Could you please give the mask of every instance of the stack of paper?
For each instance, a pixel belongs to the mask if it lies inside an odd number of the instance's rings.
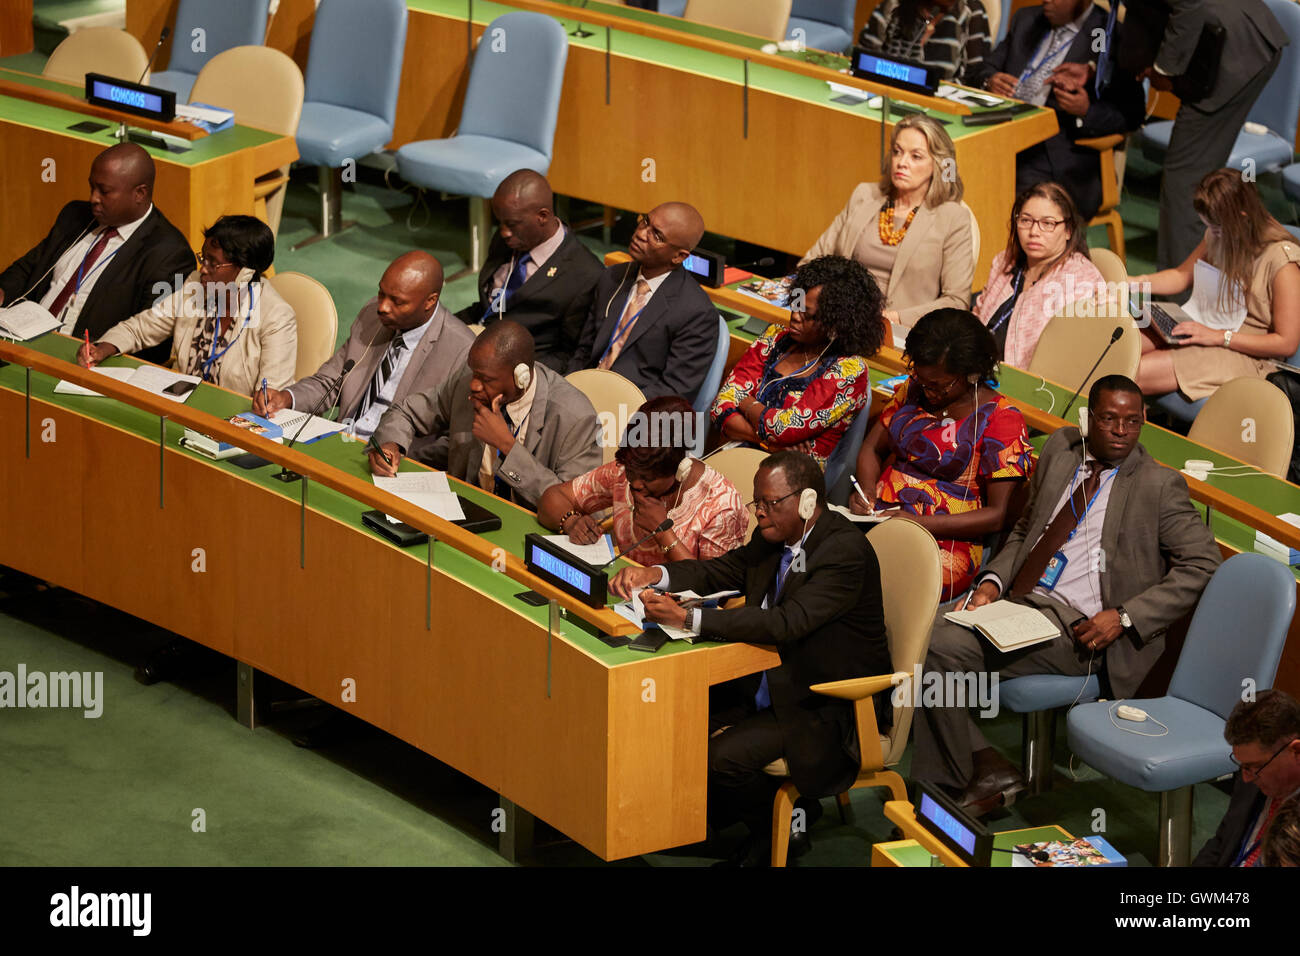
[[[420,471],[402,473],[392,477],[373,476],[375,487],[395,495],[405,501],[449,521],[465,520],[465,515],[458,497],[451,491],[446,474],[442,472]]]
[[[166,369],[150,365],[143,365],[133,368],[95,366],[90,370],[179,403],[185,403],[201,380],[198,376],[180,374]],[[98,392],[61,380],[55,388],[56,393],[92,397],[104,397]],[[178,383],[185,383],[188,387],[178,387]]]
[[[572,542],[567,534],[545,535],[546,540],[562,548],[588,564],[598,568],[607,564],[615,558],[615,551],[611,536],[607,534],[602,536],[597,542],[587,545],[581,545]]]
[[[114,367],[96,366],[89,370],[122,383],[129,382],[136,370],[130,367]],[[56,394],[66,394],[87,397],[103,397],[102,394],[71,382],[61,380],[56,386],[54,390]]]
[[[1256,529],[1256,551],[1292,566],[1300,565],[1300,549],[1293,548],[1275,539],[1261,530]],[[1277,516],[1280,520],[1300,529],[1300,514],[1292,513],[1285,513]]]
[[[344,428],[343,424],[312,415],[308,412],[284,408],[274,413],[269,420],[280,426],[287,440],[298,434],[294,444],[309,444],[323,437],[342,431]],[[300,426],[302,431],[298,433]]]
[[[24,300],[6,308],[0,309],[0,334],[17,341],[26,341],[44,333],[58,328],[62,323],[46,309],[35,302]]]

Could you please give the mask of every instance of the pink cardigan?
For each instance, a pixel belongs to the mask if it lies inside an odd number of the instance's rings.
[[[1094,297],[1100,289],[1104,298],[1105,286],[1102,275],[1087,256],[1076,253],[1057,265],[1033,286],[1022,291],[1009,321],[1004,359],[1005,364],[1026,370],[1032,358],[1042,331],[1053,317],[1064,310],[1067,304]],[[977,299],[974,312],[987,326],[1002,303],[1008,299],[1012,290],[1012,276],[1002,269],[1007,255],[1003,249],[994,259],[986,286]]]

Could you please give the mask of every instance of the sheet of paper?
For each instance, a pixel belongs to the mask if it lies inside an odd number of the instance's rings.
[[[113,367],[95,366],[90,371],[121,382],[128,382],[133,376],[137,369],[129,367]],[[54,389],[55,393],[81,396],[86,397],[104,397],[100,393],[70,382],[61,380]]]
[[[852,513],[848,508],[834,504],[828,504],[829,509],[856,523],[863,524],[875,524],[886,520],[898,511],[898,509],[891,509],[883,513],[872,515],[860,515]]]
[[[571,542],[567,534],[545,535],[544,537],[550,542],[562,548],[587,563],[597,567],[612,561],[616,553],[610,534],[603,535],[596,543],[588,545],[582,545]]]
[[[936,91],[936,96],[964,103],[971,106],[997,107],[1007,102],[1003,98],[966,89],[962,89],[948,84],[940,84]]]
[[[1219,306],[1219,294],[1222,277],[1220,270],[1203,260],[1195,262],[1192,298],[1182,308],[1192,319],[1212,329],[1220,331],[1237,331],[1243,323],[1247,313],[1244,297],[1240,293],[1230,298],[1228,311],[1222,311]]]
[[[983,628],[987,637],[999,647],[1013,648],[1053,637],[1058,633],[1057,627],[1041,611],[1006,600],[998,600],[973,610],[951,611],[944,615],[946,620],[971,628]]]
[[[24,300],[6,308],[0,309],[0,330],[7,337],[22,341],[30,339],[59,327],[61,323],[46,309],[37,303],[29,300]]]
[[[632,597],[627,601],[613,606],[613,610],[639,628],[644,629],[644,606],[639,598],[643,588],[637,588],[632,591]]]
[[[421,471],[402,473],[392,477],[373,476],[374,483],[377,488],[391,493],[417,507],[450,521],[464,520],[465,516],[458,498],[451,490],[445,472]]]
[[[200,376],[185,375],[166,369],[149,365],[143,365],[136,368],[128,383],[134,386],[179,403],[185,403],[194,390],[190,390],[181,395],[168,394],[165,390],[180,381],[193,383],[197,386],[201,381]]]
[[[301,411],[286,408],[278,410],[268,419],[282,428],[286,441],[292,438],[301,426],[302,430],[296,440],[295,444],[308,444],[318,439],[344,430],[343,424]]]
[[[881,97],[859,88],[831,81],[826,81],[831,92],[837,95],[846,96],[867,102],[870,108],[879,108],[882,102]]]

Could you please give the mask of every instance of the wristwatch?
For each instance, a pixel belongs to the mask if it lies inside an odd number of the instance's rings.
[[[1224,330],[1224,339],[1223,344],[1224,348],[1230,348],[1230,345],[1233,334],[1233,330]]]
[[[1126,630],[1132,629],[1133,626],[1131,618],[1123,606],[1118,606],[1117,610],[1119,614],[1119,618],[1122,626]]]

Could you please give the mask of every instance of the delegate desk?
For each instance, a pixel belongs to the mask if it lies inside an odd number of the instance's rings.
[[[72,200],[88,198],[87,180],[93,157],[118,141],[113,136],[117,123],[100,117],[104,110],[67,100],[56,106],[12,95],[24,88],[36,97],[48,92],[80,98],[84,90],[36,76],[0,69],[0,195],[0,268],[18,258],[44,237],[63,205]],[[155,203],[197,250],[202,244],[202,230],[224,214],[254,213],[253,184],[256,177],[293,161],[298,155],[294,138],[239,125],[189,142],[190,151],[178,153],[146,146],[156,164]],[[99,122],[109,127],[94,133],[77,132],[68,128],[83,121]],[[138,119],[122,113],[119,118],[133,125],[144,126]]]
[[[1142,429],[1141,442],[1155,459],[1180,471],[1189,459],[1211,460],[1215,469],[1234,469],[1233,474],[1211,474],[1204,481],[1185,475],[1191,496],[1207,519],[1225,557],[1254,549],[1256,528],[1295,548],[1300,548],[1300,530],[1276,518],[1286,512],[1300,513],[1300,487],[1149,422]],[[1054,412],[1063,411],[1078,383],[1067,387],[1005,364],[1000,367],[999,391],[1021,410],[1031,431],[1048,434],[1068,423]],[[728,368],[756,338],[742,327],[751,314],[771,323],[788,324],[789,312],[736,290],[736,285],[705,290],[724,313],[732,332]],[[1300,692],[1300,614],[1293,621],[1274,685],[1294,693]],[[906,371],[901,350],[887,344],[871,361],[873,382]],[[606,264],[627,260],[625,252],[606,255]],[[890,394],[877,390],[877,404]],[[1300,569],[1292,569],[1297,575],[1297,588],[1300,593]],[[1085,394],[1075,403],[1087,403]]]
[[[77,342],[49,334],[24,346],[1,344],[0,411],[0,562],[183,634],[241,662],[241,677],[267,672],[387,731],[467,774],[608,860],[701,841],[705,836],[708,686],[777,664],[775,653],[746,644],[667,645],[655,655],[609,647],[591,632],[626,633],[634,628],[608,608],[591,609],[531,576],[520,563],[523,535],[540,529],[532,515],[478,489],[458,484],[457,491],[501,515],[503,527],[480,538],[374,488],[361,445],[332,435],[299,451],[238,433],[240,444],[310,477],[307,485],[276,482],[270,465],[249,472],[178,448],[181,421],[220,436],[221,419],[248,408],[248,399],[205,385],[181,406],[71,366]],[[433,533],[437,545],[401,550],[363,527],[359,515],[375,507]],[[54,395],[57,375],[125,400]],[[568,619],[543,608],[529,607],[513,596],[530,587],[558,601]],[[355,686],[355,701],[341,697],[346,680]]]
[[[969,203],[985,237],[974,276],[980,288],[1000,243],[1014,195],[1016,153],[1057,133],[1055,113],[1037,108],[1001,125],[965,128],[959,120],[966,107],[857,80],[809,60],[834,59],[824,54],[763,54],[761,38],[595,1],[582,10],[545,0],[513,0],[509,3],[457,0],[409,0],[407,38],[392,149],[414,140],[449,137],[458,125],[466,85],[469,44],[493,18],[520,8],[556,17],[571,31],[580,18],[594,36],[571,37],[548,179],[557,193],[640,212],[667,200],[685,200],[698,207],[710,231],[798,254],[805,252],[840,211],[858,183],[879,178],[882,125],[881,110],[832,102],[828,79],[936,110],[954,140]],[[311,0],[283,0],[267,43],[305,61],[305,43],[315,11]],[[177,0],[128,0],[127,28],[149,48],[174,12]],[[472,5],[472,27],[465,19]]]

